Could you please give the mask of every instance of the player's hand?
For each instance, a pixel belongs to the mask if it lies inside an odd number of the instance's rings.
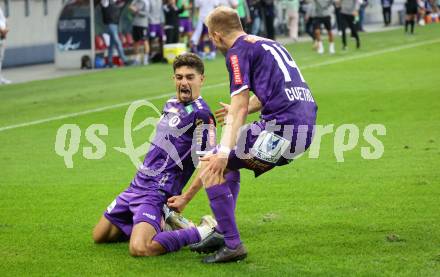
[[[223,174],[226,168],[228,160],[228,156],[224,155],[220,153],[217,153],[217,154],[206,157],[206,156],[202,158],[199,159],[203,162],[207,162],[208,164],[205,169],[201,172],[200,176],[202,179],[204,184],[206,185],[207,183],[212,184],[216,184],[220,182],[223,178]]]
[[[215,111],[215,115],[217,123],[221,125],[222,126],[226,124],[225,120],[226,116],[227,115],[231,105],[220,102],[220,105],[223,107]]]
[[[167,202],[167,206],[173,210],[179,213],[183,212],[184,208],[185,208],[189,201],[189,200],[182,195],[177,195],[179,196],[173,196],[169,198]]]

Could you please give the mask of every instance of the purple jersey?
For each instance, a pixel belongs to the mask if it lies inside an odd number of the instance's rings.
[[[132,188],[144,190],[153,188],[161,190],[169,195],[168,196],[181,194],[183,188],[192,175],[195,169],[195,165],[198,161],[197,154],[201,154],[214,148],[216,144],[215,125],[214,117],[205,101],[200,97],[190,103],[185,104],[178,102],[176,98],[169,99],[164,107],[162,116],[161,116],[156,128],[156,134],[142,165],[131,183]]]
[[[226,64],[230,77],[230,85],[231,97],[246,89],[248,89],[253,92],[262,104],[261,118],[266,121],[276,120],[277,124],[282,125],[287,124],[296,126],[303,125],[308,125],[310,126],[315,124],[317,107],[313,97],[295,62],[285,48],[280,44],[271,40],[251,35],[243,35],[237,39],[232,47],[228,51],[226,57]]]

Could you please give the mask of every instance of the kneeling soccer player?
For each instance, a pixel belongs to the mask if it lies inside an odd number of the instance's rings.
[[[163,231],[164,204],[168,203],[171,208],[178,202],[180,207],[184,201],[192,198],[201,186],[200,178],[196,178],[186,193],[181,197],[182,190],[195,170],[192,156],[198,150],[206,150],[215,145],[215,122],[208,106],[199,94],[204,80],[204,66],[202,60],[194,54],[184,54],[177,57],[173,64],[176,96],[167,101],[164,107],[162,115],[157,125],[155,137],[141,167],[127,189],[123,192],[111,203],[93,231],[93,240],[97,243],[102,243],[129,240],[129,251],[132,256],[154,256],[178,250],[186,245],[196,243],[213,232],[214,222],[206,220],[198,227],[193,227],[172,231]]]

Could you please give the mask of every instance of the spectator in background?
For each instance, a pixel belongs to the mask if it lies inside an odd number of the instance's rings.
[[[119,56],[124,64],[125,65],[130,65],[131,63],[126,56],[119,36],[119,22],[120,18],[121,10],[124,5],[124,1],[114,0],[101,0],[101,4],[103,20],[104,24],[106,25],[108,34],[110,38],[110,43],[108,49],[108,66],[113,68],[113,49],[115,45]]]
[[[148,39],[148,30],[150,11],[150,5],[149,0],[135,0],[130,4],[129,9],[134,15],[132,23],[132,34],[134,42],[134,46],[135,64],[139,65],[142,62],[146,66],[149,62],[149,55],[150,51]],[[141,60],[141,55],[139,49],[142,43],[144,47],[144,51],[143,60]]]
[[[214,59],[216,55],[216,49],[213,43],[209,39],[207,27],[205,26],[204,21],[206,17],[212,10],[220,4],[217,0],[195,0],[194,3],[198,16],[198,21],[194,32],[191,38],[191,50],[193,53],[197,53],[200,57],[205,58]],[[210,52],[207,57],[206,52]]]
[[[262,19],[261,10],[261,1],[259,0],[249,0],[249,7],[250,15],[252,23],[250,33],[254,35],[258,35],[260,31],[261,25],[261,17]]]
[[[299,15],[299,0],[285,0],[287,17],[288,22],[289,34],[289,38],[293,40],[293,41],[297,41],[298,39],[298,35]]]
[[[279,1],[274,1],[275,9],[275,18],[274,20],[275,34],[279,34],[283,35],[288,36],[288,25],[287,27],[288,21],[287,17],[286,2],[288,0],[277,0]]]
[[[410,24],[411,28],[410,30],[411,34],[414,34],[414,28],[417,17],[418,11],[418,5],[417,0],[407,0],[405,4],[406,11],[405,26],[405,33],[408,33],[408,27]]]
[[[315,36],[318,46],[317,52],[320,54],[324,54],[324,49],[323,44],[321,38],[321,25],[323,25],[326,30],[328,35],[329,45],[329,53],[334,55],[335,51],[334,40],[332,31],[331,22],[331,16],[333,5],[333,0],[313,0],[314,4],[315,11],[314,16],[315,14],[314,21],[314,30]]]
[[[341,5],[340,1],[336,1],[334,2],[335,22],[338,33],[338,35],[342,35],[342,27],[341,10]]]
[[[163,51],[164,33],[163,26],[164,18],[162,6],[162,0],[150,0],[151,9],[150,9],[149,32],[149,41],[151,50],[155,49],[154,54],[152,50],[151,58],[154,62],[163,61]]]
[[[366,32],[365,31],[363,27],[363,23],[365,15],[365,10],[368,5],[368,0],[360,0],[361,2],[359,10],[359,19],[357,27],[358,27],[358,31],[362,32]]]
[[[311,1],[306,1],[303,5],[305,12],[305,30],[308,35],[312,38],[313,44],[313,49],[316,50],[318,49],[318,42],[317,42],[314,30],[314,23],[315,5],[314,1],[310,0]]]
[[[240,18],[241,23],[244,29],[245,29],[247,25],[251,22],[250,13],[247,2],[246,0],[218,0],[218,6],[226,6],[232,8],[236,10]]]
[[[250,11],[246,0],[238,0],[238,4],[237,9],[236,7],[242,25],[244,30],[248,30],[248,26],[251,22]]]
[[[393,0],[381,0],[382,9],[383,13],[384,24],[386,27],[390,25],[391,21],[391,10],[393,2]]]
[[[342,34],[343,50],[347,50],[346,32],[346,28],[349,27],[351,31],[351,37],[356,38],[356,48],[359,49],[360,47],[360,39],[357,31],[356,24],[358,17],[359,4],[358,0],[341,0],[341,8],[342,30]]]
[[[275,0],[262,0],[262,6],[264,14],[265,25],[266,33],[266,37],[270,39],[275,40],[275,30],[274,26],[275,12]]]
[[[166,43],[178,43],[179,39],[179,14],[181,14],[184,10],[185,12],[185,6],[178,8],[176,4],[176,0],[166,0],[167,4],[166,3],[163,7],[163,11],[165,16],[165,24],[164,28],[166,33]]]
[[[4,55],[6,43],[5,43],[7,32],[8,34],[9,29],[7,28],[6,19],[1,8],[0,9],[0,84],[9,84],[12,82],[11,81],[3,77],[1,73],[3,60],[4,59]]]
[[[186,7],[185,11],[179,14],[179,31],[181,38],[186,37],[187,39],[188,47],[189,45],[190,40],[193,30],[192,20],[190,16],[190,11],[192,7],[192,5],[189,0],[177,0],[177,6],[179,9],[183,7]]]
[[[218,7],[219,6],[225,6],[230,7],[234,9],[237,9],[239,0],[217,0]]]

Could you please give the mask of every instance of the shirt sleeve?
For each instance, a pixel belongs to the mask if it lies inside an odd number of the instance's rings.
[[[206,111],[202,112],[196,112],[195,123],[194,138],[196,149],[196,153],[198,156],[202,156],[211,151],[216,147],[216,125],[215,120],[212,114]]]
[[[245,90],[250,88],[250,71],[249,60],[248,56],[246,52],[236,51],[231,51],[227,57],[226,63],[229,74],[230,82],[230,95],[231,97]]]

